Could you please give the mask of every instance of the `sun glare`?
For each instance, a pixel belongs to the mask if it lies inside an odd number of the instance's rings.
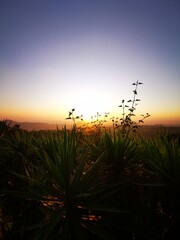
[[[97,114],[98,113],[102,116],[108,111],[106,102],[102,99],[106,99],[99,93],[98,94],[92,93],[94,94],[81,94],[76,100],[75,108],[76,106],[75,116],[79,116],[83,115],[83,120],[86,121],[91,121]]]

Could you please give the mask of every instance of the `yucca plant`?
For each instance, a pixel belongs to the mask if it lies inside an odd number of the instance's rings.
[[[71,131],[65,129],[61,132],[57,132],[54,136],[50,135],[39,137],[34,145],[35,159],[32,165],[26,169],[26,174],[21,174],[7,169],[7,171],[20,180],[24,189],[20,191],[16,190],[14,191],[5,189],[1,191],[5,196],[13,196],[18,198],[22,198],[25,202],[34,203],[36,207],[44,216],[39,223],[36,220],[35,224],[26,223],[25,218],[22,219],[21,230],[23,236],[27,239],[56,239],[60,237],[63,239],[89,239],[94,235],[98,235],[100,230],[102,239],[105,239],[108,222],[104,220],[106,217],[106,213],[121,213],[122,211],[104,203],[104,199],[121,189],[122,183],[107,185],[100,180],[100,172],[103,159],[103,152],[97,159],[93,159],[86,164],[86,155],[89,160],[88,151],[83,144],[78,145],[78,133],[75,127]],[[101,223],[107,224],[104,227]],[[34,234],[32,236],[32,230]]]
[[[11,134],[12,133],[20,128],[20,125],[16,124],[13,125],[12,123],[13,122],[6,119],[5,119],[1,121],[0,122],[0,139],[7,135]]]
[[[127,175],[130,170],[132,166],[132,162],[136,159],[137,152],[136,141],[134,137],[129,131],[124,134],[125,133],[120,130],[122,129],[113,129],[112,131],[110,130],[105,132],[104,137],[104,141],[106,152],[107,159],[109,166],[111,166],[113,170],[112,174],[112,178],[117,179]]]
[[[11,171],[17,174],[21,174],[25,176],[27,175],[28,170],[33,163],[33,150],[32,146],[33,136],[33,132],[27,132],[23,130],[17,128],[7,132],[9,133],[5,135],[3,139],[3,144],[0,153],[0,171],[1,175],[0,188],[9,191],[22,191],[25,189],[24,185],[20,179],[15,177],[15,175],[11,174]],[[1,202],[3,223],[6,230],[9,231],[14,223],[18,223],[19,216],[26,212],[27,214],[27,209],[31,204],[31,214],[35,213],[35,207],[32,207],[33,203],[27,202],[26,205],[24,199],[18,199],[13,196],[7,196],[1,195]],[[33,219],[26,219],[27,222]]]
[[[141,183],[136,184],[141,188],[146,189],[150,189],[151,197],[151,201],[149,201],[149,205],[153,206],[155,214],[154,219],[154,223],[157,219],[161,219],[161,236],[167,237],[169,235],[173,240],[178,233],[178,226],[180,207],[179,203],[180,199],[180,179],[179,175],[180,169],[180,147],[178,139],[171,138],[170,134],[166,130],[162,130],[157,136],[152,138],[146,139],[142,139],[142,157],[144,165],[144,176]],[[145,195],[143,191],[142,195]]]
[[[0,138],[1,140],[8,131],[9,131],[10,127],[10,122],[7,121],[7,120],[4,120],[0,121]]]
[[[33,136],[33,132],[25,132],[27,131],[17,129],[7,136],[4,140],[4,153],[1,159],[1,163],[3,163],[6,168],[16,171],[16,172],[21,174],[25,174],[26,170],[30,164],[33,160],[33,150],[32,146]],[[14,182],[13,185],[15,184]]]
[[[160,134],[155,138],[151,138],[143,141],[143,144],[145,148],[145,160],[144,162],[147,168],[155,174],[156,174],[159,179],[160,182],[167,185],[180,186],[180,177],[179,173],[180,171],[180,146],[178,140],[179,139],[174,139],[170,137],[170,135],[166,130],[162,130]]]

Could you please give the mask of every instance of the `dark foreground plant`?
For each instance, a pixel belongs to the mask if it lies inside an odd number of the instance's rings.
[[[119,192],[123,185],[122,181],[110,185],[102,181],[101,169],[104,153],[102,152],[98,157],[94,158],[87,165],[87,159],[89,159],[87,146],[78,143],[78,133],[75,127],[70,131],[65,129],[55,135],[51,134],[39,137],[33,144],[34,152],[34,161],[33,165],[29,165],[24,173],[20,173],[6,168],[6,172],[21,182],[22,189],[14,188],[10,190],[6,189],[1,190],[3,202],[10,196],[22,199],[23,206],[26,206],[29,210],[32,209],[32,205],[37,208],[37,212],[42,213],[35,219],[34,223],[27,221],[28,216],[32,219],[29,211],[22,209],[21,214],[18,218],[18,226],[15,219],[12,219],[12,223],[11,232],[18,234],[19,239],[31,239],[38,240],[55,239],[59,238],[64,239],[93,239],[93,236],[101,235],[102,240],[108,234],[113,237],[111,230],[108,226],[107,218],[113,213],[118,214],[125,212],[120,209],[114,207],[108,203],[108,198],[115,192]]]
[[[123,134],[120,129],[113,129],[100,134],[90,133],[84,133],[75,128],[69,130],[29,133],[24,131],[1,138],[0,165],[1,176],[0,189],[0,215],[2,228],[4,227],[8,236],[7,239],[73,239],[92,239],[96,240],[103,239],[124,239],[150,239],[162,240],[177,239],[178,234],[179,206],[179,152],[179,142],[164,133],[151,139],[144,139],[130,133]]]
[[[111,177],[116,181],[116,180],[128,177],[130,177],[130,171],[132,162],[136,159],[137,155],[137,147],[135,139],[130,132],[126,132],[126,134],[125,134],[120,130],[122,129],[112,129],[112,131],[110,130],[105,132],[104,136],[104,140],[107,157],[107,163],[109,167],[109,169],[112,169]]]
[[[170,136],[172,135],[165,130],[163,128],[160,133],[156,137],[152,138],[146,139],[141,138],[142,142],[142,152],[144,168],[144,182],[138,183],[136,186],[145,190],[143,191],[149,192],[150,199],[148,200],[152,215],[151,214],[152,222],[154,217],[154,230],[155,234],[159,233],[159,239],[179,239],[180,235],[179,233],[180,205],[179,206],[180,198],[180,145],[178,139]],[[158,222],[158,221],[162,222],[161,227]],[[143,192],[143,199],[145,195]]]

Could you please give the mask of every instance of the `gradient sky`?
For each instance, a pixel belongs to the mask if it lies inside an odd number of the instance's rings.
[[[132,83],[138,80],[144,83],[139,86],[138,97],[142,100],[137,107],[136,115],[150,113],[151,117],[147,119],[146,123],[163,124],[167,123],[174,124],[180,123],[180,10],[180,0],[174,0],[51,0],[0,0],[0,119],[8,118],[17,121],[25,121],[55,123],[60,123],[67,117],[68,111],[72,108],[76,108],[76,114],[84,114],[86,119],[98,111],[102,114],[109,111],[112,115],[121,116],[120,105],[122,99],[130,100],[133,95],[133,88]]]

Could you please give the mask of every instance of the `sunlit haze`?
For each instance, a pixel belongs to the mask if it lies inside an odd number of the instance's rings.
[[[65,119],[71,109],[75,107],[75,115],[83,115],[85,120],[90,120],[98,111],[102,116],[106,112],[110,112],[109,117],[121,115],[121,109],[118,107],[123,99],[127,100],[132,99],[134,87],[132,83],[138,80],[144,83],[138,87],[138,96],[140,100],[136,112],[137,116],[148,112],[152,116],[146,119],[146,124],[180,124],[180,13],[180,1],[174,0],[84,0],[69,1],[63,0],[2,0],[0,6],[0,120],[9,119],[19,122],[37,122],[61,124],[66,123]]]

